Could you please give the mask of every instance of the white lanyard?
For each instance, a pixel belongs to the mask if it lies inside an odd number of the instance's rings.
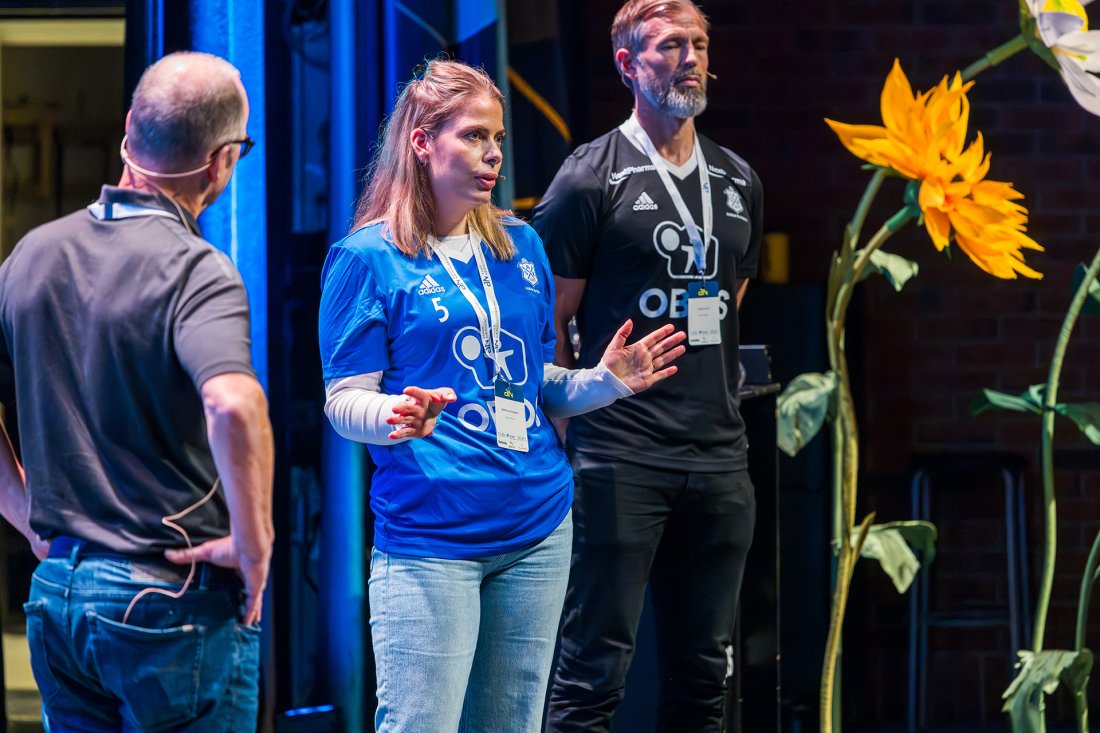
[[[169,218],[183,223],[178,215],[162,209],[145,207],[123,203],[109,203],[105,204],[96,202],[86,207],[97,220],[113,220],[149,216],[159,216]],[[183,225],[189,229],[187,223]]]
[[[697,133],[694,140],[694,156],[697,164],[703,212],[703,228],[701,232],[678,189],[671,178],[666,161],[659,155],[652,141],[635,116],[631,115],[622,127],[640,146],[653,164],[683,223],[693,246],[695,264],[700,276],[704,276],[706,267],[706,253],[713,227],[713,208],[710,192],[709,176]]]
[[[501,369],[497,356],[501,345],[501,316],[498,302],[495,296],[495,288],[487,264],[480,240],[475,241],[472,228],[469,235],[469,243],[472,249],[489,308],[488,315],[466,283],[457,271],[450,257],[432,243],[432,248],[453,282],[469,303],[474,311],[478,321],[480,334],[486,358],[492,362],[494,367],[494,380],[499,376]]]

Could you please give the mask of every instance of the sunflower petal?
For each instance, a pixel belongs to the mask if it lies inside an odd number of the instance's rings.
[[[950,222],[947,214],[937,209],[926,209],[924,212],[924,221],[926,230],[934,245],[938,251],[942,251],[949,245],[950,227]]]
[[[866,141],[884,139],[887,135],[886,129],[880,126],[870,125],[852,125],[839,122],[826,118],[825,122],[837,135],[844,147],[861,159],[868,160],[868,153],[865,145]]]
[[[895,58],[893,66],[887,77],[881,96],[880,105],[880,110],[885,128],[892,130],[897,130],[908,121],[910,110],[914,103],[915,97],[911,86],[900,64],[899,60]]]
[[[960,249],[982,270],[996,277],[1007,279],[1012,279],[1011,268],[1006,268],[994,257],[987,256],[981,247],[977,246],[974,239],[964,234],[956,232],[956,240]]]
[[[1015,231],[1011,233],[1012,238],[1018,243],[1021,248],[1030,249],[1037,251],[1045,251],[1044,247],[1022,232]]]
[[[990,200],[1001,199],[1012,201],[1018,200],[1023,198],[1023,194],[1016,190],[1011,183],[992,180],[984,179],[975,183],[973,187],[975,200],[982,202],[986,202]]]
[[[920,177],[921,166],[919,160],[912,150],[905,145],[890,139],[886,140],[868,140],[858,141],[865,154],[861,157],[869,162],[891,168],[907,178],[916,179]]]

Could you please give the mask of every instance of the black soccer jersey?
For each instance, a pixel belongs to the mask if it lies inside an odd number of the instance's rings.
[[[580,368],[596,365],[617,328],[628,318],[634,319],[634,339],[668,322],[687,330],[687,286],[701,279],[693,260],[693,247],[672,200],[647,155],[619,128],[577,149],[562,165],[534,214],[533,225],[544,241],[555,276],[588,280],[576,318],[581,341]],[[738,407],[738,321],[735,302],[738,281],[756,276],[762,221],[762,189],[755,173],[741,157],[700,135],[700,145],[707,164],[714,221],[702,278],[719,283],[722,344],[690,347],[677,362],[679,373],[640,394],[570,420],[570,444],[578,450],[595,456],[687,471],[715,472],[745,469],[747,442]],[[680,167],[669,165],[672,179],[698,225],[703,227],[702,200],[695,157]]]

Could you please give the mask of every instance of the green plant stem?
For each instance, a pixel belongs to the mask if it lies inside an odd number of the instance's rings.
[[[838,292],[832,318],[831,327],[835,337],[839,342],[840,348],[843,349],[843,328],[847,310],[854,291],[854,286],[859,282],[871,259],[871,255],[882,247],[890,237],[916,217],[915,208],[907,205],[894,214],[876,233],[856,257],[850,273]]]
[[[1045,631],[1056,561],[1057,537],[1057,516],[1053,469],[1053,446],[1054,412],[1062,367],[1069,340],[1088,295],[1090,285],[1100,273],[1100,248],[1098,250],[1073,298],[1063,322],[1052,358],[1044,398],[1042,421],[1041,467],[1045,508],[1045,536],[1043,568],[1033,636],[1033,651],[1038,652],[1043,649]],[[1100,558],[1100,533],[1092,546],[1080,587],[1074,649],[1079,652],[1085,649],[1088,608]],[[1079,733],[1088,733],[1088,695],[1083,691],[1074,695],[1075,711]]]
[[[1083,690],[1079,693],[1075,693],[1074,697],[1075,705],[1075,714],[1078,721],[1078,733],[1090,733],[1088,725],[1088,711],[1087,690]]]
[[[1047,618],[1055,568],[1057,537],[1057,517],[1054,487],[1053,454],[1054,408],[1057,403],[1057,393],[1065,354],[1071,334],[1088,295],[1089,284],[1095,280],[1100,272],[1100,250],[1098,250],[1087,270],[1085,277],[1072,300],[1062,325],[1052,358],[1044,398],[1042,422],[1041,466],[1046,523],[1043,567],[1033,635],[1033,651],[1038,652],[1043,649]]]
[[[890,174],[886,168],[877,168],[867,186],[848,227],[848,238],[845,245],[854,251],[856,244],[859,240],[862,228],[868,214],[871,205],[885,179]]]
[[[847,539],[849,527],[845,527],[843,507],[843,461],[838,453],[839,448],[843,445],[844,435],[844,427],[837,415],[832,421],[832,441],[834,457],[832,468],[832,496],[833,500],[832,515],[833,530],[832,535],[833,561],[831,565],[832,574],[831,585],[835,590],[840,573],[839,558],[844,543]],[[826,316],[827,344],[830,365],[836,364],[836,359],[833,353],[833,342],[831,336],[830,319]],[[833,305],[830,301],[827,305],[826,314],[831,313]],[[834,260],[834,268],[838,267],[839,260]]]
[[[1088,609],[1091,602],[1092,589],[1097,577],[1097,567],[1100,563],[1100,532],[1098,532],[1088,558],[1085,572],[1081,580],[1075,638],[1075,650],[1080,651],[1085,648],[1087,629],[1087,621]]]
[[[835,308],[837,294],[842,282],[848,279],[843,271],[846,265],[850,265],[864,224],[872,204],[889,172],[883,168],[878,168],[868,183],[851,220],[847,225],[840,255],[834,257],[829,277],[829,291],[825,313],[832,314]],[[835,460],[833,466],[833,521],[832,544],[834,548],[834,557],[838,555],[839,549],[848,538],[852,523],[846,522],[843,507],[842,488],[844,484],[844,468],[842,460]],[[834,448],[844,443],[845,426],[839,419],[833,419],[832,426]],[[830,364],[835,365],[837,361],[832,350],[832,329],[827,319],[827,341],[830,346]],[[834,560],[832,583],[835,588],[840,570]]]
[[[833,688],[835,700],[842,700],[841,693],[843,686],[843,668],[842,664],[843,658],[842,637],[838,642],[841,647],[838,652]],[[839,733],[842,729],[842,710],[840,704],[833,707],[832,721],[835,733]]]
[[[1022,33],[987,53],[964,69],[961,73],[962,81],[969,81],[982,72],[999,64],[1012,56],[1028,47],[1027,41]]]
[[[833,600],[830,623],[830,629],[822,672],[820,709],[819,713],[822,733],[839,733],[839,705],[835,704],[839,697],[837,686],[839,679],[839,671],[837,663],[840,655],[840,632],[845,614],[852,576],[861,550],[875,515],[871,512],[859,526],[855,547],[850,544],[841,550],[838,563],[839,569]]]
[[[836,421],[840,426],[839,444],[841,460],[841,490],[839,494],[842,507],[842,550],[855,523],[858,461],[858,430],[844,341],[847,311],[854,293],[854,287],[860,281],[873,253],[882,247],[889,237],[915,217],[914,209],[908,206],[900,210],[883,225],[864,248],[859,252],[837,291],[836,301],[828,318],[828,351],[831,367],[837,379],[837,412]]]
[[[827,340],[830,365],[837,379],[837,413],[834,423],[834,455],[838,456],[839,471],[834,470],[834,480],[839,479],[839,486],[834,488],[834,520],[839,513],[840,521],[837,567],[832,610],[821,682],[820,703],[820,722],[823,733],[839,733],[839,727],[833,719],[837,709],[835,682],[838,672],[843,623],[851,580],[872,517],[865,518],[855,547],[850,540],[851,530],[855,526],[858,468],[858,428],[844,343],[846,315],[856,285],[869,264],[872,253],[880,249],[891,236],[915,217],[914,209],[906,205],[885,223],[857,255],[854,250],[855,242],[851,235],[860,228],[868,206],[882,180],[873,179],[861,205],[863,212],[849,225],[844,249],[836,259],[832,276],[838,279],[827,315]]]
[[[1075,650],[1079,653],[1085,649],[1088,611],[1091,600],[1092,589],[1096,579],[1097,567],[1100,562],[1100,533],[1098,533],[1092,546],[1081,582],[1079,597],[1075,639]],[[1088,704],[1087,695],[1083,692],[1075,695],[1075,712],[1078,723],[1078,733],[1089,733],[1088,720]],[[1087,279],[1082,285],[1087,288],[1088,284]]]

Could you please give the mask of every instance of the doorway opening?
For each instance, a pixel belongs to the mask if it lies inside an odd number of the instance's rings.
[[[126,105],[124,97],[124,21],[120,7],[114,17],[84,17],[14,18],[0,16],[0,200],[0,261],[7,256],[28,230],[94,202],[103,183],[116,183],[122,170],[117,151],[121,141]],[[23,537],[4,522],[0,522],[0,626],[3,632],[2,654],[4,693],[0,705],[9,732],[41,731],[40,697],[31,674],[22,605],[27,598],[31,574],[37,562]],[[18,435],[14,410],[2,416],[14,444],[37,437]],[[0,395],[9,404],[11,395]]]

